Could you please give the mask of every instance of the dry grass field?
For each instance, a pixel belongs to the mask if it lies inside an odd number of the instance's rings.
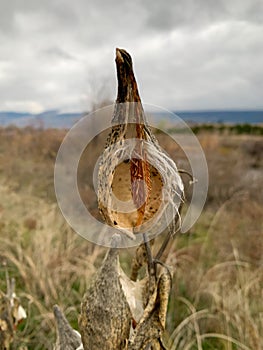
[[[173,285],[168,309],[166,341],[170,349],[189,350],[213,349],[224,350],[263,350],[263,175],[263,137],[259,135],[231,134],[227,132],[199,130],[198,137],[207,158],[210,179],[208,196],[202,215],[189,232],[174,239],[166,262],[173,270]],[[89,280],[99,265],[105,253],[105,248],[96,246],[78,236],[66,223],[58,208],[54,194],[53,174],[56,155],[66,130],[35,130],[31,128],[21,129],[11,127],[0,130],[0,290],[6,291],[6,270],[16,281],[16,291],[28,316],[18,327],[11,349],[51,349],[55,339],[55,325],[52,310],[53,304],[59,304],[73,327],[76,329],[81,300]],[[103,147],[103,142],[96,141],[90,147],[88,154],[93,154],[94,159],[86,159],[84,152],[79,169],[79,187],[82,198],[93,214],[97,217],[95,193],[92,189],[89,171]],[[162,145],[178,163],[181,168],[187,168],[188,164],[182,151],[162,135],[157,135]],[[128,271],[132,255],[130,250],[121,252],[123,268]]]

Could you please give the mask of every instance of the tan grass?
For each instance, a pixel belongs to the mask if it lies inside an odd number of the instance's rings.
[[[259,350],[263,348],[263,309],[262,298],[263,282],[262,253],[263,249],[262,220],[263,215],[262,196],[262,178],[258,175],[262,170],[262,162],[254,150],[254,139],[214,135],[211,139],[207,133],[202,141],[206,152],[211,182],[207,205],[199,221],[187,235],[179,236],[174,242],[167,262],[175,271],[167,319],[168,337],[171,349],[208,349],[231,350],[242,349]],[[28,314],[27,320],[20,325],[12,349],[51,349],[55,335],[55,327],[52,312],[52,306],[59,303],[72,325],[76,328],[81,299],[88,283],[105,253],[105,249],[92,245],[74,233],[66,224],[55,203],[53,184],[53,169],[56,152],[63,136],[64,131],[38,131],[11,128],[0,131],[0,263],[6,260],[9,275],[16,278],[17,291]],[[177,146],[166,140],[168,147],[174,158],[179,157],[179,163],[185,164],[184,156]],[[122,263],[128,272],[132,255],[130,251],[122,251]],[[80,190],[84,190],[91,182],[85,183],[85,159],[82,159],[84,169],[80,169]],[[89,206],[94,209],[96,204],[92,195],[83,193],[87,201],[93,198]],[[0,289],[5,290],[5,281],[3,277],[0,281]],[[0,274],[4,277],[3,270],[0,264]],[[94,155],[98,152],[94,144]]]

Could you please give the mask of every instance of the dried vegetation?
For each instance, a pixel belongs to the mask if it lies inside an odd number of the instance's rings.
[[[198,137],[204,149],[208,161],[210,184],[207,202],[201,217],[189,233],[179,236],[173,241],[167,261],[174,271],[173,285],[169,303],[166,340],[171,349],[220,349],[225,350],[244,349],[259,350],[263,348],[263,249],[262,158],[263,138],[256,135],[231,135],[199,131]],[[31,128],[21,129],[11,127],[0,130],[0,289],[6,291],[6,268],[10,276],[16,278],[16,289],[28,318],[18,325],[11,349],[51,349],[55,341],[55,324],[52,310],[53,304],[60,304],[73,328],[77,328],[77,319],[80,309],[80,303],[89,281],[105,254],[105,249],[91,244],[75,234],[65,222],[56,205],[53,184],[53,170],[57,150],[65,134],[65,130],[35,130]],[[96,139],[81,159],[79,171],[79,188],[83,199],[94,215],[98,216],[96,200],[89,176],[85,177],[100,151],[100,140]],[[188,163],[182,151],[166,137],[159,133],[160,143],[177,162],[180,168],[188,168]],[[124,270],[129,271],[132,255],[131,251],[122,251],[121,260]]]

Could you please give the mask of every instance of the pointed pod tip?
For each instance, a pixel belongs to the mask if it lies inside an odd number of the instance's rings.
[[[124,59],[122,53],[123,50],[122,50],[118,48],[116,48],[116,60],[123,62],[124,62]]]
[[[57,320],[62,317],[62,313],[60,308],[57,304],[53,306],[53,311],[54,315]]]

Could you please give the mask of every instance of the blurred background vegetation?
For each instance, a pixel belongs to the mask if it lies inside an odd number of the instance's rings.
[[[262,159],[263,149],[262,127],[240,126],[192,126],[204,150],[208,163],[210,183],[206,205],[200,218],[187,234],[176,235],[166,261],[173,271],[173,285],[168,309],[166,341],[171,349],[189,350],[212,349],[227,350],[242,349],[259,350],[263,348],[263,223],[263,195]],[[0,130],[0,290],[6,291],[5,269],[16,279],[17,293],[28,316],[18,327],[11,349],[52,349],[55,339],[55,326],[52,308],[54,304],[60,305],[71,324],[76,329],[81,300],[90,279],[106,253],[106,248],[96,246],[80,237],[68,226],[58,208],[54,192],[53,175],[56,154],[67,130],[6,127]],[[79,190],[83,200],[95,217],[98,217],[96,196],[92,187],[90,170],[104,146],[103,134],[88,146],[81,159],[78,172]],[[173,141],[162,133],[157,133],[160,143],[181,168],[190,169],[185,155]],[[133,250],[122,251],[121,257],[123,267],[128,273]],[[188,198],[192,193],[184,177]]]

